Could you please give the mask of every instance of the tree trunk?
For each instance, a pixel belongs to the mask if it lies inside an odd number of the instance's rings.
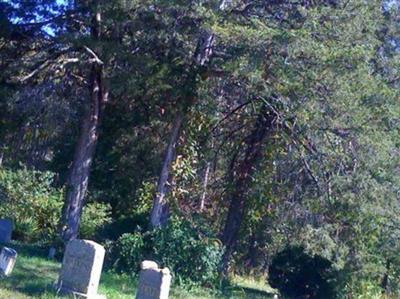
[[[263,107],[250,135],[246,138],[243,151],[244,154],[240,157],[236,157],[231,165],[230,172],[232,179],[233,189],[228,196],[229,204],[227,217],[221,239],[226,249],[222,260],[221,269],[225,275],[228,270],[228,265],[236,245],[239,232],[244,215],[247,192],[252,181],[252,177],[257,168],[257,164],[262,157],[263,143],[264,139],[273,131],[273,123],[275,119],[275,114]]]
[[[197,74],[194,69],[191,72],[187,83],[192,86],[193,95],[186,99],[186,107],[183,112],[178,113],[173,125],[171,137],[165,154],[161,172],[157,186],[156,193],[154,197],[150,220],[151,226],[154,228],[164,226],[168,220],[169,208],[165,198],[168,191],[168,183],[170,168],[172,162],[175,156],[175,149],[179,136],[181,125],[186,111],[189,111],[189,107],[195,102],[196,96],[195,96]],[[205,31],[198,40],[197,46],[193,57],[194,65],[204,68],[209,63],[213,53],[213,48],[215,41],[215,37],[213,33]]]
[[[257,266],[257,256],[258,252],[257,235],[257,231],[256,229],[252,231],[250,238],[249,237],[248,249],[245,260],[245,264],[251,269],[252,269]]]
[[[385,272],[383,277],[381,281],[382,294],[389,294],[389,275],[390,267],[391,265],[389,260],[386,260],[386,272]]]
[[[105,88],[103,80],[103,66],[96,61],[92,67],[91,71],[90,86],[90,103],[85,112],[82,122],[79,139],[76,145],[73,162],[69,174],[67,181],[66,199],[63,207],[62,224],[62,238],[65,243],[78,237],[79,226],[85,197],[87,191],[90,169],[92,163],[99,132],[99,127],[102,111],[107,100],[108,94]],[[92,33],[92,38],[99,39],[100,33],[100,25],[101,17],[98,11],[94,18]]]
[[[203,183],[202,187],[203,189],[200,202],[200,212],[204,210],[205,205],[205,201],[207,194],[207,189],[209,174],[211,166],[211,163],[209,162],[207,162],[204,174]]]
[[[162,226],[166,224],[168,218],[169,210],[168,205],[166,201],[166,195],[168,191],[168,182],[171,164],[175,156],[176,148],[177,143],[183,119],[183,114],[179,113],[174,122],[170,139],[164,158],[162,167],[159,179],[157,186],[156,193],[153,202],[153,209],[152,207],[150,222],[151,220],[151,226],[154,228]]]

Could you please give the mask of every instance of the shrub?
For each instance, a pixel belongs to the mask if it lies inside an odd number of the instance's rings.
[[[185,281],[198,282],[202,284],[211,285],[215,283],[218,276],[217,269],[222,257],[222,248],[217,240],[202,235],[188,222],[176,217],[171,219],[165,228],[156,230],[153,237],[155,258],[163,265],[168,266],[180,280]]]
[[[118,270],[128,272],[137,272],[140,262],[145,259],[152,259],[158,262],[161,266],[165,266],[169,268],[180,282],[200,284],[211,286],[216,283],[218,276],[217,268],[220,262],[223,251],[219,241],[208,237],[200,233],[187,221],[175,217],[171,219],[166,227],[145,233],[138,232],[122,235],[116,243],[115,250],[116,261],[115,266]]]
[[[277,288],[281,294],[290,298],[336,298],[335,288],[333,283],[336,276],[335,272],[330,261],[320,256],[311,256],[306,253],[302,247],[287,247],[275,256],[269,268],[269,282],[272,288]]]
[[[93,239],[98,231],[102,228],[107,224],[111,223],[112,218],[111,217],[111,208],[109,204],[95,202],[86,205],[83,209],[80,227],[79,233],[81,238]]]
[[[15,227],[14,232],[14,238],[26,241],[51,241],[56,235],[62,207],[63,203],[63,190],[53,187],[54,174],[50,172],[43,172],[24,169],[16,170],[11,170],[0,168],[0,217],[11,218],[14,222]]]
[[[131,272],[135,273],[139,271],[139,266],[141,261],[147,258],[146,253],[149,253],[151,249],[146,251],[146,245],[150,245],[150,242],[145,242],[145,236],[139,232],[133,233],[126,233],[121,236],[118,240],[113,252],[117,257],[115,265],[119,271],[126,272]]]

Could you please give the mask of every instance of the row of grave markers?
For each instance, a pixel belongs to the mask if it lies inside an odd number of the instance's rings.
[[[57,293],[62,294],[72,294],[74,298],[101,299],[107,298],[103,295],[98,294],[98,289],[104,260],[105,252],[104,247],[94,241],[77,239],[68,242],[64,254],[62,265],[56,285]],[[171,281],[171,275],[168,268],[160,269],[156,263],[152,261],[143,261],[141,264],[141,269],[136,297],[136,299],[168,299]],[[3,247],[0,254],[0,273],[5,276],[10,276],[17,258],[17,252],[11,248]],[[11,241],[12,227],[12,222],[8,220],[0,219],[0,243],[8,243]]]

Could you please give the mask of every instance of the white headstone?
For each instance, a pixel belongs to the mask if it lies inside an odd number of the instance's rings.
[[[137,292],[136,299],[168,299],[171,282],[171,276],[170,272],[168,268],[160,269],[156,263],[152,261],[143,261],[141,264],[141,270],[139,278],[138,288]]]
[[[0,219],[0,243],[9,243],[11,240],[12,232],[13,228],[13,224],[12,220],[8,219]]]
[[[0,271],[2,275],[8,276],[10,275],[13,269],[16,262],[17,255],[16,251],[10,248],[6,247],[5,247],[1,250],[0,257]]]
[[[62,266],[58,281],[58,288],[63,293],[68,293],[85,298],[103,298],[105,297],[97,294],[105,253],[105,249],[101,245],[89,240],[77,240],[79,239],[68,242],[65,251]]]

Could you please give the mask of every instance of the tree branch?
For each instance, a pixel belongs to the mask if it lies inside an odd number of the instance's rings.
[[[100,65],[103,65],[104,63],[98,56],[95,52],[88,47],[87,46],[83,46],[86,51],[93,57],[94,61],[95,62]]]

